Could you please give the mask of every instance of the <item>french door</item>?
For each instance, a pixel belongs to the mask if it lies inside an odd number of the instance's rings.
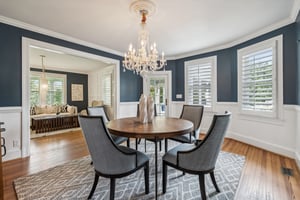
[[[158,116],[168,116],[170,115],[170,111],[169,107],[171,99],[171,71],[157,71],[155,72],[150,72],[144,75],[143,78],[143,93],[148,96],[149,95],[153,96],[154,104],[156,104],[156,111]]]

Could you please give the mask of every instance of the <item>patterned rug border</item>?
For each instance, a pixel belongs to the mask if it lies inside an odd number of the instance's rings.
[[[90,156],[86,156],[79,159],[73,160],[48,169],[15,179],[13,182],[18,199],[23,200],[28,200],[35,199],[39,200],[50,199],[86,199],[90,191],[94,177],[94,172],[93,168],[90,164]],[[206,191],[209,199],[220,200],[233,200],[236,192],[239,187],[245,162],[245,156],[227,152],[221,151],[216,165],[215,174],[217,182],[222,192],[216,193],[208,175],[206,178]],[[159,153],[159,172],[158,176],[159,186],[159,199],[191,199],[201,199],[200,194],[198,178],[196,175],[191,175],[187,174],[183,177],[181,172],[172,168],[168,168],[168,180],[167,193],[164,195],[161,194],[161,156],[165,153]],[[116,180],[116,186],[115,199],[141,199],[145,200],[152,199],[154,195],[154,167],[153,151],[150,150],[150,145],[147,145],[147,155],[151,158],[150,163],[150,194],[144,195],[144,186],[143,169],[127,177]],[[109,193],[109,179],[100,178],[93,199],[100,200],[108,199]],[[69,172],[67,171],[73,168],[75,171]]]

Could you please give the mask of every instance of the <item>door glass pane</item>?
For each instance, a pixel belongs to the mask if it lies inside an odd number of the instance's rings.
[[[166,87],[165,78],[158,78],[150,77],[150,83],[149,87],[150,91],[149,91],[151,96],[153,97],[154,103],[156,106],[157,115],[160,116],[165,116],[166,112],[166,106],[165,102],[166,98]]]

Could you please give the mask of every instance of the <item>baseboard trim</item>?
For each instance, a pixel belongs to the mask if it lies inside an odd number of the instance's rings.
[[[2,159],[3,162],[8,161],[15,159],[21,158],[21,150],[19,149],[15,149],[7,151],[7,153]]]
[[[228,131],[226,137],[234,139],[254,146],[260,148],[270,151],[274,153],[278,154],[294,159],[296,159],[295,152],[293,149],[283,147],[279,145],[274,144],[259,140],[258,139],[245,136],[242,135],[237,133],[232,132]]]

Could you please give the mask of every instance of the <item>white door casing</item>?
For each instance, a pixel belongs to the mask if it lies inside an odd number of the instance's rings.
[[[150,72],[146,73],[143,77],[143,94],[148,95],[149,95],[150,91],[150,82],[151,78],[163,78],[165,81],[166,100],[165,98],[166,105],[165,112],[165,116],[170,116],[170,106],[172,102],[172,72],[170,71],[153,71],[155,72]]]

